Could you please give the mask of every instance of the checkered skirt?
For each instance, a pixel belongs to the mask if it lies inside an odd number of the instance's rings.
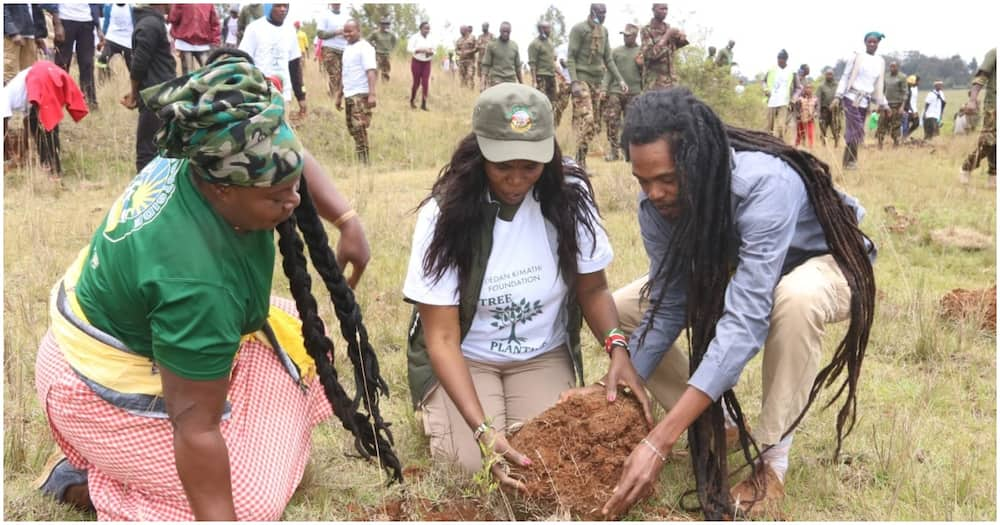
[[[194,518],[176,470],[172,428],[168,420],[133,415],[102,400],[70,368],[50,331],[41,341],[36,364],[36,388],[54,437],[72,465],[88,472],[90,494],[101,520],[156,521],[188,521]],[[231,417],[221,423],[221,431],[228,449],[235,511],[239,520],[276,520],[280,517],[301,479],[309,456],[312,428],[329,417],[332,410],[318,381],[304,392],[287,372],[270,348],[252,340],[241,347],[233,370],[228,397],[232,405]],[[295,314],[293,303],[282,299],[272,299],[274,305]]]

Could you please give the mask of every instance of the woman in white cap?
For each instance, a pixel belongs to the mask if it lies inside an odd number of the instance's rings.
[[[579,344],[582,318],[614,360],[629,358],[627,342],[618,327],[618,315],[603,272],[613,257],[586,174],[575,162],[562,156],[556,140],[551,104],[542,92],[520,84],[503,83],[482,92],[473,112],[473,131],[462,140],[419,209],[404,291],[406,301],[416,304],[409,339],[408,363],[411,394],[415,407],[421,410],[433,457],[455,461],[470,473],[481,469],[485,458],[497,480],[509,487],[524,488],[507,474],[505,460],[526,466],[532,461],[507,443],[506,432],[555,404],[561,392],[584,380]],[[648,402],[637,378],[625,382],[641,397],[648,414]]]

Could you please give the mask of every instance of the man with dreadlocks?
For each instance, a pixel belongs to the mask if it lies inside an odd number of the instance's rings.
[[[146,521],[218,520],[274,520],[279,518],[302,477],[311,444],[311,429],[333,411],[356,438],[356,447],[364,457],[377,456],[395,479],[401,479],[398,461],[390,447],[391,437],[378,409],[378,395],[387,392],[351,289],[369,260],[368,244],[358,218],[284,121],[284,99],[243,52],[225,48],[209,58],[207,67],[140,92],[145,102],[165,122],[156,139],[161,152],[131,182],[53,292],[50,305],[51,328],[41,342],[36,365],[36,387],[54,438],[65,457],[54,457],[39,483],[41,490],[63,502],[95,507],[99,519]],[[351,400],[338,382],[330,356],[334,348],[319,317],[298,229],[302,231],[315,268],[330,293],[354,370],[357,398]],[[296,303],[270,297],[275,255],[274,228],[279,229],[283,267]],[[342,229],[336,257],[355,268],[346,280],[330,248],[320,215]]]
[[[837,396],[846,391],[847,397],[837,419],[837,450],[854,423],[857,383],[872,321],[875,290],[872,269],[874,246],[857,225],[865,211],[856,200],[835,189],[827,166],[807,152],[797,150],[769,134],[726,126],[707,105],[682,87],[642,94],[626,116],[622,137],[639,187],[639,225],[650,263],[648,282],[644,294],[615,293],[624,329],[630,316],[642,318],[630,339],[632,360],[612,361],[605,382],[609,395],[620,382],[633,383],[637,374],[668,412],[628,457],[615,492],[602,510],[613,517],[653,490],[664,460],[687,429],[699,499],[707,520],[735,516],[734,503],[740,511],[770,509],[781,495],[793,432],[821,388],[838,380],[846,368],[847,376]],[[763,398],[760,417],[751,439],[733,390],[744,366],[764,346]],[[751,477],[728,491],[725,425],[736,426],[746,459],[753,464]],[[820,371],[824,325],[850,318],[850,326],[831,363]],[[687,330],[690,362],[685,378],[685,357],[675,345],[682,330]],[[750,445],[761,451],[759,461],[751,461]],[[645,310],[639,317],[641,294]]]

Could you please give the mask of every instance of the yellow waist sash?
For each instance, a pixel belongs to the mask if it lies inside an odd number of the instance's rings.
[[[90,325],[76,298],[75,288],[89,249],[85,247],[79,254],[62,279],[53,289],[50,296],[50,311],[51,331],[69,365],[78,373],[91,382],[121,394],[137,394],[162,397],[162,384],[155,364],[151,358],[134,353],[113,337]],[[295,317],[272,305],[269,310],[267,324],[273,334],[273,341],[264,328],[241,338],[241,345],[252,338],[274,350],[292,377],[305,388],[316,376],[315,364],[305,349],[301,334],[301,322]]]

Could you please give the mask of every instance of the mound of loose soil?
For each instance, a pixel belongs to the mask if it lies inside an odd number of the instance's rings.
[[[962,320],[969,319],[978,320],[982,330],[996,331],[996,310],[997,288],[995,284],[990,288],[976,290],[954,289],[943,297],[940,303],[942,316],[954,320]]]
[[[424,497],[394,499],[374,509],[361,512],[361,519],[367,521],[421,521],[426,522],[449,521],[493,521],[497,518],[481,507],[476,499],[460,498],[434,502]]]
[[[930,233],[931,240],[937,244],[948,247],[956,248],[968,251],[976,251],[986,249],[993,245],[993,239],[989,236],[972,229],[952,226],[947,228],[935,230]]]
[[[621,395],[615,403],[607,403],[604,391],[576,396],[547,410],[523,426],[510,440],[512,446],[529,457],[534,463],[528,467],[517,467],[514,473],[522,478],[527,488],[527,495],[515,496],[523,507],[513,509],[519,514],[527,513],[528,517],[564,516],[568,513],[574,519],[595,520],[603,519],[600,509],[609,498],[619,478],[624,461],[647,432],[640,405],[631,395]]]

